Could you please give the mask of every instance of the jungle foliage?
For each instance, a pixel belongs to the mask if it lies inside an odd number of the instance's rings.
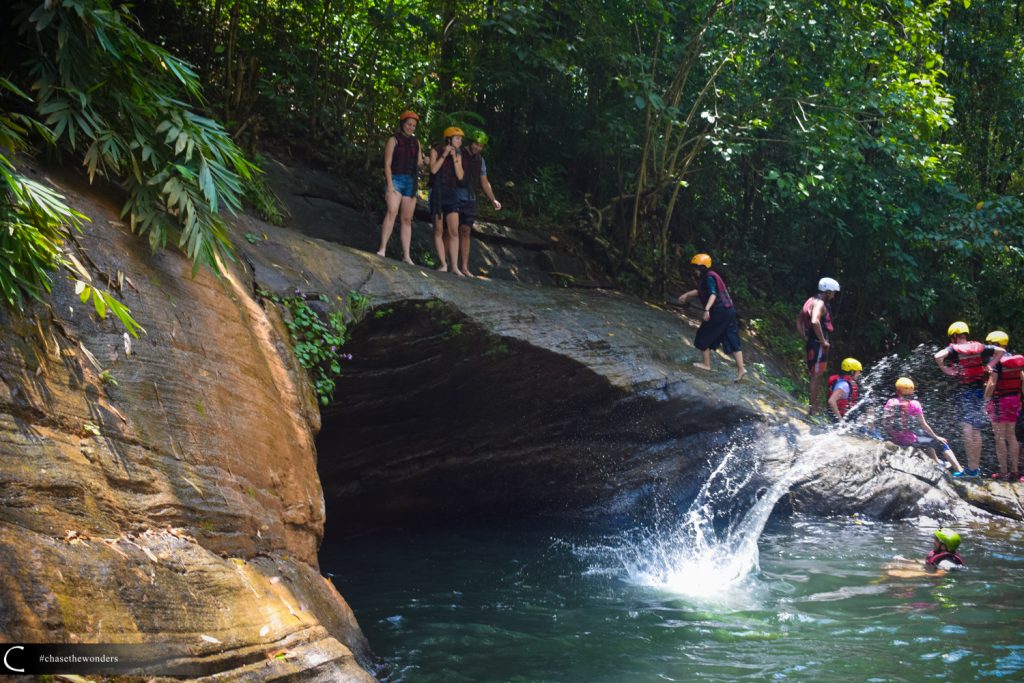
[[[137,225],[159,243],[172,234],[200,263],[227,249],[216,209],[238,206],[239,186],[252,172],[225,132],[251,150],[271,141],[310,150],[377,185],[380,149],[400,110],[416,108],[428,123],[443,112],[471,111],[486,123],[490,174],[510,215],[524,226],[561,231],[568,242],[600,259],[625,288],[648,293],[672,290],[693,250],[709,251],[749,311],[788,311],[806,296],[820,275],[832,275],[844,285],[838,320],[844,348],[869,355],[940,335],[952,318],[966,319],[981,333],[994,326],[1024,336],[1024,203],[1024,11],[1021,0],[926,0],[900,3],[876,0],[153,0],[130,8],[99,0],[26,2],[17,39],[33,70],[14,82],[36,98],[38,116],[95,170],[118,175],[129,190]],[[129,41],[109,23],[115,15],[121,27],[138,22],[139,42]],[[73,49],[81,69],[59,59]]]

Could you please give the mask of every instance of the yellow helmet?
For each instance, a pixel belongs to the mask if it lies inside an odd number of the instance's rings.
[[[842,361],[841,366],[842,370],[846,372],[861,371],[863,370],[862,365],[857,359],[851,358],[846,358]]]
[[[899,394],[912,394],[915,390],[915,384],[910,378],[902,377],[896,381],[895,386]]]
[[[708,254],[704,253],[699,253],[694,255],[690,263],[693,265],[698,265],[703,266],[707,268],[711,268],[712,264],[712,259]]]
[[[463,137],[464,133],[462,129],[454,126],[450,126],[443,131],[443,137],[448,138],[455,136]]]
[[[986,342],[992,344],[997,344],[1005,348],[1008,344],[1009,340],[1007,333],[1000,331],[991,331],[986,338]]]
[[[964,322],[960,321],[956,321],[949,326],[947,333],[950,337],[962,334],[966,335],[970,333],[968,325]]]

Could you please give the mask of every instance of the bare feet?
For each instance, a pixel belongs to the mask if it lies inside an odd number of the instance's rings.
[[[448,272],[448,267],[446,263],[443,263],[438,267],[437,272]]]
[[[377,252],[376,251],[376,255],[383,257],[385,257],[385,249],[384,251],[383,249]]]
[[[734,381],[735,382],[739,383],[738,382],[742,381],[746,374],[746,370],[744,369],[739,371]]]
[[[452,271],[453,274],[459,277],[464,277],[464,274],[456,268],[453,268]]]
[[[465,269],[462,271],[465,276],[474,280],[476,276],[469,271],[468,269]]]
[[[411,265],[415,265],[415,263],[410,259],[412,258],[405,257],[407,258],[403,258],[403,262],[408,264]]]
[[[708,371],[710,371],[711,367],[702,363],[698,362],[694,362],[693,365],[698,368]]]

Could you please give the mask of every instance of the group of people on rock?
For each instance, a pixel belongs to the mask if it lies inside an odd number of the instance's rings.
[[[469,269],[471,234],[476,218],[477,188],[482,189],[496,211],[502,209],[487,178],[487,166],[482,154],[489,137],[482,131],[473,128],[468,135],[461,127],[449,126],[443,132],[443,141],[429,149],[429,156],[425,156],[415,134],[420,118],[416,112],[406,111],[401,114],[396,132],[389,137],[384,150],[385,197],[386,211],[381,227],[381,240],[377,255],[384,256],[397,217],[400,223],[400,238],[404,262],[413,264],[410,252],[413,217],[416,205],[420,168],[429,167],[429,193],[428,204],[434,227],[434,239],[440,272],[450,272],[461,277],[475,277]]]
[[[950,345],[934,356],[944,372],[956,377],[966,387],[968,378],[982,377],[986,382],[979,399],[986,401],[997,437],[997,453],[1002,474],[992,476],[1015,481],[1022,480],[1018,472],[1018,445],[1011,426],[1021,411],[1021,370],[1024,366],[1024,356],[1006,355],[1007,334],[994,331],[988,338],[989,346],[966,341],[967,329],[963,322],[950,326]],[[698,253],[690,261],[695,288],[678,295],[678,303],[684,305],[691,299],[698,300],[703,310],[694,344],[703,357],[694,367],[711,371],[711,351],[720,347],[735,357],[737,373],[734,381],[740,382],[746,374],[734,302],[722,277],[713,270],[710,254]],[[918,447],[939,463],[934,444],[941,445],[942,455],[955,476],[979,476],[981,471],[962,468],[947,441],[933,430],[926,420],[920,402],[914,398],[915,386],[911,378],[901,377],[895,383],[896,395],[885,402],[882,412],[881,426],[888,439],[899,445]],[[810,376],[811,415],[815,415],[823,376],[827,366],[833,328],[831,303],[841,287],[836,280],[826,277],[819,281],[817,294],[804,302],[796,325],[805,338],[806,361]],[[921,564],[899,558],[887,567],[888,575],[904,577],[966,569],[965,562],[957,552],[961,542],[960,535],[952,529],[941,528],[934,532],[933,547]],[[841,372],[829,377],[827,383],[827,403],[836,420],[843,421],[860,399],[859,381],[864,368],[857,359],[849,357],[841,362]],[[968,450],[968,458],[974,468],[978,467],[973,451]],[[971,401],[976,399],[974,386],[970,385]],[[965,396],[960,404],[966,411],[968,403]],[[874,417],[869,415],[866,421],[873,427]],[[1010,428],[998,427],[1009,419]],[[1006,450],[1000,451],[1000,434]],[[1007,471],[1007,452],[1012,469]]]
[[[983,343],[971,340],[968,324],[958,320],[948,327],[948,345],[933,356],[941,372],[956,380],[955,399],[962,428],[967,467],[962,467],[946,439],[938,435],[927,422],[921,403],[915,397],[916,385],[910,377],[900,377],[895,384],[895,394],[884,403],[880,416],[868,406],[858,414],[865,429],[902,446],[916,446],[940,464],[940,455],[955,477],[981,477],[982,431],[990,424],[994,434],[998,471],[992,474],[993,479],[1017,482],[1024,481],[1020,471],[1021,415],[1024,355],[1008,353],[1009,336],[1003,331],[992,331]],[[848,412],[861,400],[859,382],[864,367],[856,358],[848,357],[841,361],[841,371],[823,380],[832,348],[831,335],[834,330],[831,304],[841,287],[833,277],[820,278],[816,294],[805,301],[797,318],[797,328],[805,341],[805,358],[810,378],[808,415],[814,417],[821,409],[821,388],[825,383],[828,412],[838,422],[846,421]],[[746,375],[734,302],[722,277],[712,269],[712,259],[706,252],[694,255],[690,261],[695,288],[679,295],[678,301],[681,305],[696,297],[703,309],[702,320],[693,343],[703,356],[694,366],[703,370],[711,370],[711,351],[720,347],[735,358],[737,383]]]
[[[920,402],[914,399],[915,385],[912,379],[903,376],[895,382],[896,395],[885,403],[882,413],[881,435],[898,445],[919,447],[938,463],[935,444],[941,445],[942,455],[955,477],[980,478],[983,430],[990,424],[993,431],[998,470],[991,475],[993,479],[1014,482],[1024,481],[1020,472],[1020,443],[1018,433],[1024,426],[1021,422],[1023,356],[1007,352],[1009,337],[1004,331],[992,331],[983,343],[969,339],[970,331],[966,322],[956,321],[948,327],[948,345],[933,356],[939,370],[956,381],[954,397],[962,430],[967,467],[961,466],[945,438],[937,435],[927,422]],[[861,363],[852,357],[842,361],[842,372],[828,379],[828,405],[836,421],[845,421],[849,411],[859,399],[858,381],[862,371]],[[864,423],[873,427],[874,417],[871,409],[864,411]]]

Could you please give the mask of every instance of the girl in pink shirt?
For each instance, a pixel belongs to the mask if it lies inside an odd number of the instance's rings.
[[[925,419],[920,402],[911,398],[915,389],[914,381],[902,376],[896,383],[897,396],[888,400],[883,409],[883,423],[889,440],[900,446],[914,446],[926,452],[936,464],[940,462],[932,444],[937,441],[942,444],[943,456],[957,474],[963,470],[945,439],[935,433]]]

